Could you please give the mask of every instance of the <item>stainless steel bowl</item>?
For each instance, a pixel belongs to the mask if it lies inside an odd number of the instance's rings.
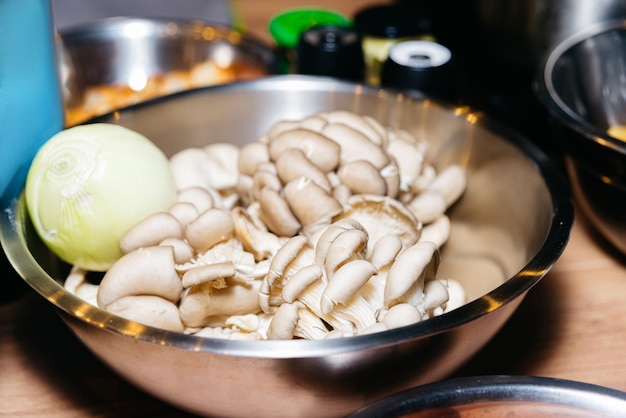
[[[539,98],[554,120],[552,136],[565,152],[566,165],[574,196],[584,215],[606,240],[626,255],[626,142],[608,134],[610,127],[626,125],[626,41],[626,21],[618,20],[591,26],[573,35],[560,43],[547,54],[536,83]]]
[[[475,31],[482,36],[481,40],[503,58],[519,65],[526,65],[534,69],[546,52],[557,43],[589,25],[626,16],[626,2],[619,0],[598,0],[594,2],[575,0],[469,0],[468,6],[474,19]]]
[[[482,418],[514,416],[518,418],[551,417],[587,418],[613,417],[622,416],[626,408],[626,393],[597,385],[555,378],[528,376],[479,376],[459,378],[430,384],[410,389],[388,397],[371,405],[365,407],[353,414],[348,418],[429,418],[441,417],[460,418]]]
[[[128,105],[181,90],[250,79],[276,73],[276,62],[274,54],[270,47],[252,36],[227,27],[194,20],[120,17],[113,17],[98,20],[92,23],[66,28],[59,34],[58,45],[60,70],[69,124],[74,124]]]
[[[416,97],[330,79],[301,76],[277,76],[258,80],[188,91],[116,112],[99,120],[123,125],[148,136],[169,155],[186,147],[205,145],[213,141],[229,141],[239,146],[256,138],[278,120],[303,117],[322,110],[343,109],[373,116],[382,123],[403,128],[429,141],[432,160],[443,166],[455,161],[467,167],[469,178],[466,194],[450,212],[453,232],[442,253],[441,274],[461,280],[472,301],[449,313],[406,327],[370,335],[319,341],[235,341],[204,338],[154,329],[95,308],[62,288],[68,267],[51,255],[33,231],[21,196],[22,182],[17,181],[2,198],[1,239],[9,260],[26,282],[52,303],[79,339],[111,368],[141,389],[182,409],[202,415],[256,417],[310,416],[323,417],[343,416],[388,394],[446,377],[481,349],[505,323],[532,287],[548,272],[566,246],[573,219],[572,203],[560,173],[542,152],[514,133],[467,108],[450,108]]]

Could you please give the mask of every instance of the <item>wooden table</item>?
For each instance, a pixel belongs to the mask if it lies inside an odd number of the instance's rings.
[[[624,260],[602,244],[590,230],[583,217],[578,213],[566,251],[550,272],[528,295],[519,309],[496,337],[456,375],[497,374],[515,374],[549,376],[586,382],[626,391],[626,270]],[[25,287],[19,291],[20,296],[7,301],[0,298],[0,417],[189,417],[139,391],[115,375],[81,345],[55,314],[50,305]],[[249,31],[269,42],[266,26],[269,17],[286,8],[308,4],[307,2],[268,0],[239,0],[234,2]],[[336,9],[350,15],[360,8],[373,2],[353,1],[316,1],[317,5]]]

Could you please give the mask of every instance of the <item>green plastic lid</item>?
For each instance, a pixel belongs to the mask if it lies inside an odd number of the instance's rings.
[[[347,17],[335,11],[325,9],[305,8],[299,8],[286,11],[277,15],[270,20],[269,27],[269,31],[277,44],[282,47],[291,49],[296,47],[303,32],[315,26],[327,26],[352,27],[352,21]]]

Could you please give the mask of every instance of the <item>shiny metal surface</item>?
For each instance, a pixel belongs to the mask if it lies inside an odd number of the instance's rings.
[[[393,395],[366,407],[349,416],[349,418],[372,418],[431,417],[480,418],[514,416],[520,418],[532,418],[541,416],[578,418],[605,417],[615,417],[622,416],[626,410],[626,393],[595,385],[563,379],[529,376],[479,376],[459,378],[430,384],[415,388]]]
[[[151,93],[150,89],[155,89],[149,80],[173,73],[190,72],[196,65],[204,63],[216,63],[212,75],[208,69],[201,74],[203,83],[213,75],[216,85],[226,80],[231,81],[247,79],[276,73],[276,62],[274,54],[270,47],[250,35],[239,32],[229,27],[207,23],[199,20],[183,19],[112,17],[98,20],[91,23],[66,28],[59,34],[58,45],[60,67],[66,105],[70,108],[82,105],[90,88],[102,86],[130,86],[130,91]],[[120,105],[134,104],[135,100]],[[177,83],[171,82],[172,89]]]
[[[536,83],[538,97],[555,120],[553,135],[556,142],[562,146],[566,154],[567,169],[571,181],[573,193],[584,213],[595,227],[615,248],[626,254],[626,143],[607,134],[608,127],[626,124],[626,21],[619,20],[607,22],[592,26],[573,35],[557,45],[546,57]]]
[[[600,22],[626,16],[626,3],[622,0],[506,0],[469,0],[479,30],[485,35],[484,39],[503,56],[512,61],[532,65],[537,64],[545,52],[561,40],[590,25]]]
[[[509,318],[531,288],[548,272],[567,244],[574,213],[563,179],[548,158],[522,138],[467,108],[453,108],[392,92],[321,78],[301,76],[278,76],[265,79],[185,92],[119,111],[98,120],[121,124],[147,135],[169,155],[185,147],[204,145],[213,141],[230,141],[239,145],[255,139],[275,122],[282,119],[302,117],[321,110],[344,109],[371,115],[385,124],[402,127],[429,141],[432,159],[438,164],[461,163],[469,169],[468,191],[450,213],[453,231],[442,255],[441,274],[462,281],[472,301],[457,310],[417,324],[377,334],[323,341],[233,341],[209,339],[158,330],[124,319],[94,307],[64,290],[61,284],[68,267],[57,261],[35,236],[20,198],[21,182],[17,182],[2,199],[1,238],[8,257],[23,279],[54,305],[79,339],[114,370],[147,392],[181,408],[201,415],[274,417],[289,416],[341,417],[388,394],[446,377],[482,348]]]

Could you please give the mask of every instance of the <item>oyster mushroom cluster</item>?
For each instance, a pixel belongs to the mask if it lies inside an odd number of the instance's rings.
[[[408,325],[446,312],[465,303],[465,291],[455,279],[437,277],[441,249],[451,233],[447,210],[465,192],[466,170],[455,164],[438,171],[426,161],[427,144],[405,131],[383,126],[372,118],[345,111],[321,112],[301,120],[277,122],[263,137],[240,148],[222,143],[186,149],[171,157],[170,162],[178,188],[177,202],[167,211],[154,214],[130,229],[119,243],[124,255],[105,273],[99,284],[90,284],[86,272],[74,266],[65,283],[66,288],[95,305],[126,318],[164,329],[211,337],[239,339],[321,339],[365,334]]]

